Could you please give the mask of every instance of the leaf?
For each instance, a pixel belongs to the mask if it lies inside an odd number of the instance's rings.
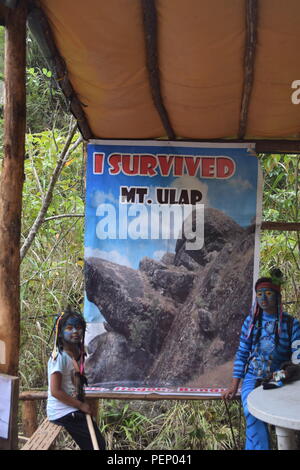
[[[75,158],[72,159],[67,161],[64,166],[69,167],[67,166],[71,165],[71,163],[75,161]]]

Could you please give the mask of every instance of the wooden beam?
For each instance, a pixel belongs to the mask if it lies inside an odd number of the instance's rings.
[[[267,230],[288,231],[300,231],[300,223],[288,222],[273,222],[263,221],[261,225],[261,229],[263,230]]]
[[[25,67],[26,59],[26,28],[27,0],[20,0],[17,8],[13,10],[6,8],[5,29],[5,92],[4,115],[4,156],[0,184],[0,319],[0,333],[1,349],[0,372],[17,376],[19,359],[20,315],[19,286],[20,276],[19,270],[20,266],[20,242],[22,191],[24,176],[25,137],[26,117]]]
[[[254,69],[257,31],[257,0],[246,0],[246,42],[244,64],[244,83],[240,116],[238,136],[240,139],[244,137],[246,133],[247,124],[249,107],[254,77]]]
[[[169,117],[162,98],[160,83],[160,78],[158,60],[157,35],[157,18],[155,0],[142,0],[142,4],[146,51],[146,59],[152,98],[161,120],[167,135],[170,140],[175,140],[176,138],[174,131],[171,125]]]
[[[272,139],[268,140],[262,139],[193,139],[177,138],[172,140],[176,142],[194,142],[203,143],[230,144],[230,143],[234,144],[239,143],[243,144],[248,143],[255,143],[255,149],[257,153],[279,153],[300,154],[300,140],[276,140]],[[147,141],[150,139],[146,138],[137,140],[143,141]],[[119,141],[117,140],[123,141],[127,139],[122,138],[113,140]]]
[[[29,26],[38,43],[39,46],[49,65],[50,69],[53,73],[58,84],[69,103],[71,113],[72,113],[77,121],[78,127],[84,139],[88,140],[95,137],[91,130],[86,116],[83,109],[84,104],[80,102],[72,85],[69,81],[67,67],[56,46],[54,38],[47,18],[43,11],[35,5],[30,11],[28,20]]]
[[[284,140],[262,140],[256,142],[256,153],[279,153],[300,154],[300,141]]]
[[[169,399],[172,400],[222,400],[222,395],[221,390],[226,390],[224,389],[218,389],[221,391],[215,393],[215,395],[210,395],[205,392],[194,395],[190,393],[174,394],[167,394],[135,392],[130,393],[109,391],[111,392],[92,392],[86,391],[85,395],[87,399],[105,399],[128,400],[135,400],[156,401]],[[19,400],[43,400],[47,399],[47,392],[26,391],[28,392],[22,392],[19,397]],[[236,398],[237,400],[240,398],[237,394]]]

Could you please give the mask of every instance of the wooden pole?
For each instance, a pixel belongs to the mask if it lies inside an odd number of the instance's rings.
[[[23,432],[25,437],[31,437],[38,427],[37,414],[36,405],[36,401],[30,400],[26,400],[23,402],[22,411],[22,422]]]
[[[241,107],[239,128],[238,135],[239,139],[244,138],[247,128],[248,113],[249,109],[254,77],[255,57],[257,38],[257,28],[258,4],[257,0],[246,0],[246,42],[244,64],[244,76],[245,74],[243,93]]]
[[[19,362],[20,310],[19,292],[20,242],[22,191],[24,176],[24,169],[26,110],[25,75],[26,41],[26,26],[27,0],[20,0],[18,7],[14,9],[6,8],[5,27],[5,92],[4,115],[4,156],[0,184],[0,319],[0,372],[12,375],[17,375]]]
[[[146,61],[149,78],[149,81],[153,102],[157,110],[167,135],[169,139],[176,140],[176,136],[171,124],[167,110],[164,104],[163,97],[161,91],[158,58],[157,35],[157,14],[155,0],[141,0],[143,19],[146,54]]]
[[[85,397],[86,399],[86,401],[89,405],[92,413],[91,414],[96,420],[98,419],[99,405],[99,399],[95,398],[91,398]]]
[[[95,431],[92,420],[91,416],[88,414],[86,414],[86,418],[89,431],[93,447],[94,450],[99,450],[98,442],[96,436]]]

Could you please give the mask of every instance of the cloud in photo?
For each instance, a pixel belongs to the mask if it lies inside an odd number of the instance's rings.
[[[179,177],[174,180],[171,186],[172,187],[180,189],[186,189],[191,190],[191,189],[200,191],[202,194],[202,198],[199,204],[204,204],[207,209],[210,205],[208,195],[208,185],[199,180],[197,177],[193,177],[186,175],[185,176]],[[186,205],[185,208],[185,218],[189,217],[192,211],[193,207],[192,205]]]
[[[202,194],[202,199],[199,203],[204,204],[207,206],[209,205],[208,192],[208,185],[199,180],[197,177],[193,177],[186,175],[185,176],[179,177],[174,180],[170,186],[175,188],[182,189],[186,189],[191,190],[191,189],[200,191]]]
[[[166,252],[167,251],[162,250],[158,250],[153,253],[153,258],[156,260],[160,261]]]
[[[236,191],[241,192],[253,189],[253,185],[247,180],[245,180],[240,177],[238,178],[231,178],[228,182],[229,185],[233,187]]]
[[[98,190],[94,192],[93,192],[91,196],[91,206],[94,207],[98,207],[98,205],[106,203],[110,203],[108,202],[115,204],[119,202],[112,193],[113,192],[107,193],[106,193],[102,191]]]
[[[123,254],[116,250],[112,250],[108,252],[98,249],[89,247],[85,247],[85,251],[84,255],[85,259],[90,257],[94,257],[103,259],[111,262],[129,267],[132,267],[130,262],[128,258]]]

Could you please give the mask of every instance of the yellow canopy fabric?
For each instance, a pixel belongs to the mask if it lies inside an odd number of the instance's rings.
[[[69,79],[81,102],[94,138],[158,138],[167,135],[152,99],[147,66],[142,7],[141,0],[41,0],[40,4],[48,19],[57,47],[66,64]],[[158,58],[162,98],[176,137],[190,139],[238,138],[245,74],[244,68],[246,41],[246,0],[156,0],[158,43]],[[300,105],[292,103],[292,83],[300,77],[300,27],[300,0],[260,0],[258,4],[257,25],[257,43],[255,51],[254,76],[247,121],[245,139],[300,139]]]

